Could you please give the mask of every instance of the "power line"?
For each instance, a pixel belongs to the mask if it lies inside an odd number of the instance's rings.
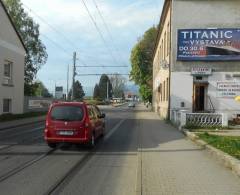
[[[119,64],[118,63],[112,52],[107,43],[102,33],[95,20],[90,12],[90,11],[87,6],[84,0],[81,0],[90,18],[99,34],[105,46],[109,52],[109,53],[113,59],[115,63]]]
[[[103,74],[78,74],[75,76],[100,76]],[[102,73],[110,76],[119,75],[124,75],[129,76],[129,74],[125,74],[113,73],[107,74],[109,73]]]
[[[118,67],[129,67],[127,66],[126,66],[122,65],[124,66],[119,65],[115,66],[104,66],[106,65],[98,66],[89,66],[85,65],[87,66],[75,66],[78,67],[101,67],[99,68],[103,67],[101,68],[110,67],[115,67],[113,68]]]
[[[99,13],[101,19],[108,34],[112,42],[112,44],[117,52],[121,57],[123,61],[124,61],[119,49],[117,47],[115,43],[115,40],[114,40],[111,32],[104,18],[102,13],[101,12],[97,3],[95,0],[92,0],[98,12],[98,15]]]
[[[63,33],[54,26],[52,25],[42,17],[36,13],[36,12],[26,5],[22,3],[22,5],[38,18],[40,20],[45,24],[50,27],[53,31],[65,39],[65,41],[70,45],[68,46],[73,46],[78,50],[86,56],[86,52],[85,55],[84,52],[80,49],[78,47],[74,42]],[[53,41],[48,37],[47,39],[51,41],[51,42],[55,42]],[[91,56],[87,54],[87,56],[91,57],[93,56]],[[46,34],[45,37],[47,37]],[[59,47],[59,44],[58,45]]]

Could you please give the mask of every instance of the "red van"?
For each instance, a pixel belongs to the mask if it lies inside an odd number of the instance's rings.
[[[87,144],[92,147],[95,145],[95,140],[99,137],[104,135],[105,127],[105,114],[102,114],[97,106],[93,105],[86,104],[81,102],[60,102],[58,103],[53,103],[50,108],[47,115],[46,124],[44,135],[45,140],[49,147],[54,148],[56,147],[58,143],[68,142],[69,143],[82,143]]]

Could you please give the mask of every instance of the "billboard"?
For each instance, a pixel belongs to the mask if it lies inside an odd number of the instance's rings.
[[[178,30],[178,39],[177,60],[186,61],[223,61],[240,60],[240,29],[232,29],[182,29]]]

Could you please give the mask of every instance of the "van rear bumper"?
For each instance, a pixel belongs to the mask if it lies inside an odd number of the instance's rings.
[[[64,137],[58,138],[60,137],[50,137],[52,138],[48,137],[46,137],[44,138],[47,143],[60,143],[64,142],[71,143],[86,143],[90,140],[87,138],[78,138]]]

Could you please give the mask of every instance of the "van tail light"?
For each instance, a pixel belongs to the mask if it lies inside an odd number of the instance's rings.
[[[47,119],[45,124],[46,128],[49,126],[49,123]]]
[[[88,128],[90,126],[89,122],[86,122],[85,124],[85,128]]]

